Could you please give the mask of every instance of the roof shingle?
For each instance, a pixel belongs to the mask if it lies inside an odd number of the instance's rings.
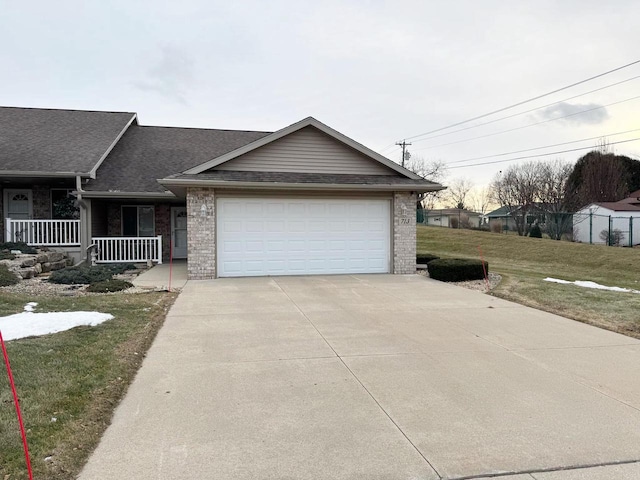
[[[0,172],[16,171],[40,173],[46,172],[50,173],[61,172],[76,174],[87,174],[94,168],[135,114],[122,112],[108,112],[6,107],[0,107]]]

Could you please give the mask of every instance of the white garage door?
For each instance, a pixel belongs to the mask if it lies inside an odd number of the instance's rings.
[[[217,203],[217,260],[219,277],[285,275],[371,273],[388,273],[390,268],[390,200],[247,198],[218,198]]]

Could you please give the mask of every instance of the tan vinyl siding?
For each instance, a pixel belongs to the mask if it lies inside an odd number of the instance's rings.
[[[217,166],[214,170],[249,171],[278,172],[377,175],[399,175],[395,171],[343,144],[313,127],[308,126],[271,143]]]

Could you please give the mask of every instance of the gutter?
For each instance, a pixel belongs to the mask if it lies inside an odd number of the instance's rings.
[[[163,185],[185,187],[194,186],[224,187],[254,189],[281,189],[304,190],[350,190],[379,191],[402,191],[425,192],[438,191],[446,188],[440,185],[400,184],[339,184],[317,183],[279,183],[257,182],[233,182],[217,180],[167,179],[161,179],[157,181]]]
[[[91,175],[88,173],[70,172],[52,172],[30,171],[9,170],[5,171],[0,171],[0,177],[67,177],[88,177]]]
[[[82,191],[82,195],[86,198],[101,198],[112,199],[125,198],[130,199],[134,198],[149,199],[175,199],[176,197],[173,193],[169,192],[122,192],[100,191]]]

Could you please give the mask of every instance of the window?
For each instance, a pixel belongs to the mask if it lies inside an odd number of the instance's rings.
[[[76,198],[72,195],[73,189],[51,188],[51,214],[53,219],[75,219],[79,218],[79,210],[76,204]]]
[[[154,206],[122,206],[122,235],[129,237],[147,237],[155,235],[155,223]]]

